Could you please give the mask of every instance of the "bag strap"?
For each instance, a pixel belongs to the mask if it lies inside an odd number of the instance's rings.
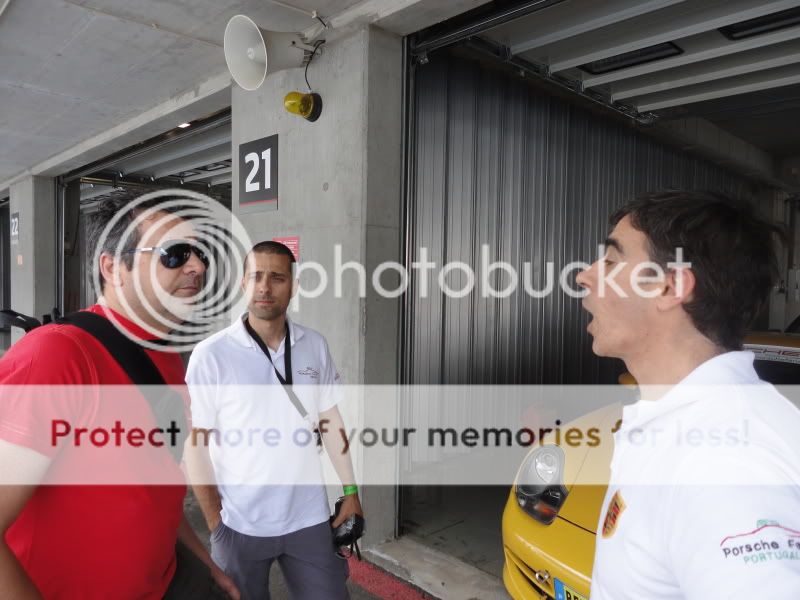
[[[176,445],[164,444],[179,465],[182,459],[183,446],[188,434],[188,427],[182,397],[169,387],[163,376],[143,347],[122,333],[109,319],[88,311],[80,311],[55,320],[59,324],[65,324],[77,327],[95,338],[125,372],[134,385],[138,387],[147,401],[157,425],[166,431],[173,426],[177,426]],[[147,386],[159,386],[148,390]]]
[[[0,310],[0,328],[17,327],[22,329],[26,333],[27,333],[43,324],[33,317],[30,317],[9,309]]]
[[[119,331],[108,319],[92,312],[80,311],[69,315],[59,320],[59,323],[72,325],[88,333],[98,341],[126,373],[133,383],[138,386],[165,386],[166,382],[158,369],[142,347]]]

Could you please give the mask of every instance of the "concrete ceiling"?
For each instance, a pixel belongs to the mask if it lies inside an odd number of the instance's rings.
[[[321,27],[311,14],[314,10],[330,24],[335,35],[369,22],[402,36],[474,8],[487,0],[0,0],[0,195],[17,177],[28,174],[56,175],[94,161],[170,129],[184,121],[202,118],[230,105],[229,79],[221,45],[226,23],[235,14],[246,14],[268,30],[317,33]]]
[[[313,25],[313,19],[305,13],[262,0],[11,0],[0,17],[0,183],[73,146],[130,119],[226,71],[221,43],[226,23],[233,14],[246,13],[267,29],[299,31]],[[334,15],[350,9],[361,0],[287,0],[305,10],[317,10],[321,16]]]

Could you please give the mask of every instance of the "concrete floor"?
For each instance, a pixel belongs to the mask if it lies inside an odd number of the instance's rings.
[[[209,533],[199,506],[190,489],[185,502],[185,509],[187,517],[189,521],[207,548],[209,547]],[[287,587],[279,566],[274,565],[270,573],[270,592],[272,600],[287,600],[290,598]],[[348,587],[350,594],[352,600],[376,600],[379,598],[367,592],[352,582],[348,582]]]
[[[498,579],[502,579],[503,557],[501,522],[503,510],[509,494],[509,487],[469,486],[447,486],[436,488],[407,488],[404,492],[402,521],[404,534],[447,555],[473,566]]]
[[[440,600],[510,600],[501,580],[449,554],[445,554],[420,541],[420,539],[410,535],[381,544],[366,551],[366,556],[371,562]]]
[[[503,562],[501,527],[502,512],[509,493],[508,487],[449,486],[436,488],[405,488],[403,500],[403,535],[401,539],[383,544],[366,552],[365,557],[369,562],[424,591],[432,598],[444,600],[508,600],[501,581]],[[382,586],[364,585],[378,595],[372,594],[350,580],[348,587],[352,600],[376,600],[380,598],[421,599],[422,595],[410,587],[396,593],[385,590],[394,585],[385,579]],[[186,514],[203,542],[208,546],[208,531],[197,503],[190,491],[186,501]],[[274,600],[289,599],[288,591],[280,570],[277,566],[270,573],[270,592]]]

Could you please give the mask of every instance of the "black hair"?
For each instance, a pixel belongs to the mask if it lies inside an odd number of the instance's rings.
[[[86,235],[90,277],[95,268],[99,269],[99,265],[92,264],[99,245],[100,252],[114,255],[119,251],[121,261],[129,271],[133,268],[134,255],[128,252],[137,248],[141,242],[142,232],[139,227],[133,228],[128,236],[123,240],[126,231],[139,215],[148,210],[153,210],[172,214],[181,211],[180,219],[192,219],[192,213],[197,214],[197,207],[193,207],[188,203],[175,204],[176,198],[157,198],[134,205],[134,200],[127,198],[106,200],[99,204],[97,210],[87,215]],[[101,241],[101,237],[107,226],[118,214],[122,215]],[[103,274],[99,273],[101,288],[105,286]]]
[[[269,240],[271,241],[263,241],[254,245],[249,254],[261,253],[268,254],[275,254],[289,257],[290,264],[296,263],[296,259],[292,251],[284,244],[280,242]]]
[[[683,305],[697,330],[725,350],[740,350],[745,333],[766,303],[772,286],[780,273],[775,241],[785,242],[785,236],[781,228],[770,223],[756,214],[753,203],[715,192],[693,191],[669,191],[643,195],[623,206],[609,217],[612,228],[627,215],[633,227],[646,235],[648,241],[650,258],[664,268],[676,259],[676,248],[683,248],[683,260],[690,263],[696,282],[691,300]]]

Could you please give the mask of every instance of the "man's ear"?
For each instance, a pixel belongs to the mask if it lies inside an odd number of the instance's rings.
[[[689,268],[675,268],[667,271],[665,278],[665,286],[662,294],[658,300],[658,305],[660,309],[667,310],[687,303],[691,301],[696,284],[696,279],[693,271]]]
[[[106,284],[116,287],[121,287],[122,283],[119,272],[121,267],[110,253],[104,252],[100,254],[99,263],[99,271]]]

